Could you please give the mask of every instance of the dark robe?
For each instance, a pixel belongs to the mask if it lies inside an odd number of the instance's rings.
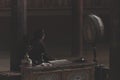
[[[47,55],[45,51],[45,47],[44,47],[43,43],[42,43],[39,41],[34,41],[31,45],[31,51],[29,53],[30,58],[32,59],[33,65],[37,65],[42,63],[43,62],[48,62],[48,60],[50,60]]]

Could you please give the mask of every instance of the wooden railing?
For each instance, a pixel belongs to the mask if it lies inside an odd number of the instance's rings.
[[[0,0],[0,8],[10,8],[11,4],[11,0]]]
[[[27,3],[28,9],[35,8],[43,9],[47,9],[60,8],[71,8],[72,6],[72,0],[27,0]],[[0,0],[0,8],[10,8],[11,6],[11,1],[13,0]]]
[[[49,8],[70,8],[72,5],[72,0],[30,0],[32,1],[29,0],[28,3],[28,8],[44,8],[42,9]]]

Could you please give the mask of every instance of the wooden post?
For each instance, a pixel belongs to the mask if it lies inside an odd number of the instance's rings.
[[[80,31],[80,55],[82,58],[83,54],[83,0],[79,0],[80,2],[78,3],[80,3],[79,7],[80,9],[80,13],[79,17],[80,21],[79,23]]]
[[[22,58],[20,58],[22,53],[20,53],[21,51],[19,53],[19,49],[23,46],[21,46],[23,38],[23,37],[27,35],[27,19],[26,21],[27,17],[27,9],[26,11],[27,7],[27,0],[12,0],[11,9],[12,7],[11,12],[11,16],[12,14],[11,19],[11,24],[12,22],[11,29],[12,34],[11,32],[12,39],[10,40],[12,40],[11,43],[12,41],[11,46],[11,62],[10,66],[11,65],[10,69],[13,71],[19,70],[18,69],[18,67],[20,63],[20,59]]]
[[[119,61],[120,59],[119,53],[120,55],[120,17],[119,13],[120,15],[119,8],[119,0],[115,0],[111,2],[111,7],[110,5],[111,10],[110,14],[111,12],[111,24],[110,22],[111,26],[110,25],[111,29],[111,39],[110,37],[111,42],[109,43],[111,43],[110,50],[110,80],[119,80],[120,79],[119,74],[120,74],[119,69],[120,65]]]
[[[83,0],[73,0],[73,44],[72,51],[73,49],[72,54],[73,56],[80,55],[78,56],[82,57],[83,51],[83,36],[82,32],[83,28],[82,30],[83,24]]]

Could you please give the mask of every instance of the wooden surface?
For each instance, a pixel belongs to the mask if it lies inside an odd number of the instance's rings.
[[[49,80],[47,79],[52,80],[80,80],[78,79],[83,80],[94,80],[94,63],[71,63],[62,65],[57,66],[45,67],[21,67],[22,69],[22,74],[23,74],[22,76],[22,80]]]

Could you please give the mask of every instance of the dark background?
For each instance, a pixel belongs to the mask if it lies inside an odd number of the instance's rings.
[[[79,34],[78,30],[79,31],[77,27],[73,25],[75,21],[75,18],[73,19],[75,11],[77,6],[76,7],[72,7],[74,6],[71,0],[67,0],[69,1],[66,3],[63,2],[58,4],[56,1],[56,5],[53,5],[53,3],[47,2],[45,4],[41,4],[40,1],[41,0],[30,0],[28,1],[27,10],[27,34],[30,35],[42,26],[43,27],[45,28],[46,38],[45,37],[46,50],[48,54],[53,56],[54,57],[59,58],[70,57],[74,54],[77,54],[73,52],[72,51],[73,45],[72,41],[73,41],[75,37],[72,37],[77,35]],[[12,17],[11,14],[11,1],[9,0],[1,0],[0,5],[1,3],[0,10],[0,45],[0,50],[4,52],[4,51],[8,51],[9,55],[11,53],[9,53],[12,44],[14,45],[14,43],[11,43],[12,41],[11,42],[13,36],[11,34],[15,31],[14,26],[11,26]],[[107,45],[108,47],[110,39],[110,23],[110,17],[111,15],[109,14],[110,10],[110,5],[111,1],[109,0],[104,1],[104,0],[97,1],[95,0],[88,0],[90,1],[85,0],[83,6],[83,12],[86,14],[93,13],[97,15],[102,18],[103,21],[105,26],[105,32],[104,37],[98,44],[98,45],[101,44],[100,46]],[[77,40],[74,44],[78,44]],[[86,55],[90,54],[89,50],[88,53]],[[108,63],[108,58],[107,61]],[[73,30],[74,28],[74,32]],[[7,54],[6,52],[5,54]]]
[[[27,23],[28,33],[30,34],[35,31],[39,28],[40,25],[45,26],[46,30],[46,39],[45,41],[48,53],[53,54],[54,52],[54,56],[59,56],[60,55],[65,56],[63,55],[67,56],[71,55],[71,46],[72,46],[71,42],[71,38],[74,39],[71,37],[72,27],[73,29],[72,22],[72,7],[71,3],[67,4],[67,8],[66,6],[63,7],[64,4],[58,4],[51,7],[51,5],[44,5],[45,7],[42,6],[38,4],[40,0],[29,0],[28,8],[29,8],[28,12]],[[119,7],[118,0],[84,0],[84,6],[83,12],[88,13],[94,13],[100,17],[101,17],[104,23],[105,27],[105,32],[103,40],[97,45],[101,47],[102,48],[98,48],[99,55],[98,58],[103,61],[103,64],[106,60],[107,64],[109,64],[109,54],[110,52],[110,65],[112,76],[112,80],[116,80],[113,78],[119,79],[119,77],[115,74],[118,73],[119,65],[118,60],[119,62],[119,56],[118,56],[120,51],[119,50],[120,44],[119,32],[120,32],[119,25],[120,21],[119,16],[119,11],[118,13]],[[9,0],[0,0],[0,48],[1,52],[0,54],[10,54],[9,51],[11,45],[11,34],[14,30],[11,25],[11,13],[10,9],[11,1]],[[105,57],[106,53],[108,53],[108,55]],[[104,52],[99,52],[102,50]],[[66,53],[62,55],[61,53]],[[105,47],[107,44],[107,48]],[[76,34],[77,32],[73,33]],[[93,55],[88,54],[91,56]],[[103,58],[104,55],[105,58]],[[61,6],[56,6],[59,5]],[[100,56],[101,53],[101,58]]]

